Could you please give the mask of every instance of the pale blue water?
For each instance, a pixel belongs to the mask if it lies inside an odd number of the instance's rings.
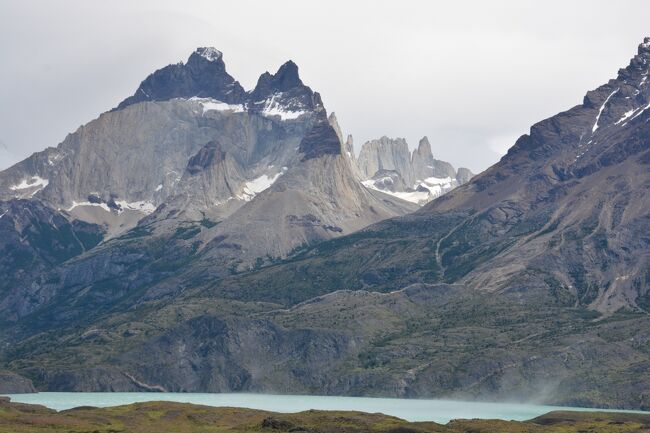
[[[500,419],[507,420],[527,420],[554,410],[568,410],[591,411],[595,409],[575,408],[527,404],[467,402],[446,400],[397,399],[381,398],[341,397],[253,394],[169,393],[74,393],[44,392],[32,394],[18,394],[8,395],[12,401],[43,405],[56,410],[62,410],[80,406],[88,406],[103,407],[150,401],[165,401],[184,402],[219,407],[224,406],[249,408],[280,412],[298,412],[311,409],[324,410],[351,410],[375,413],[379,412],[411,421],[432,421],[444,424],[453,419],[466,418]]]

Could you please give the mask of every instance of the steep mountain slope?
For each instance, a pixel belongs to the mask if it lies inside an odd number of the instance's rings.
[[[361,175],[364,179],[364,185],[372,189],[385,192],[401,199],[422,205],[462,184],[467,183],[473,175],[467,168],[459,168],[458,172],[447,162],[435,159],[432,154],[431,147],[427,137],[423,137],[420,141],[417,149],[410,153],[408,145],[404,139],[391,139],[387,137],[383,137],[377,140],[366,142],[363,146],[357,162]]]
[[[32,298],[28,292],[23,292],[19,303],[13,302],[17,286],[26,279],[36,278],[71,258],[91,249],[103,239],[104,233],[101,227],[73,219],[68,215],[57,212],[37,201],[27,200],[16,200],[8,202],[0,202],[0,273],[3,277],[0,283],[0,308],[4,312],[0,324],[13,320],[25,313],[24,306],[31,304],[38,304],[38,300]]]

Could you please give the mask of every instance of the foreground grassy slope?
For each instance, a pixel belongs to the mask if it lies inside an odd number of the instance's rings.
[[[0,433],[62,433],[151,433],[272,432],[354,433],[358,432],[415,433],[423,432],[438,433],[574,433],[582,432],[605,433],[624,433],[647,432],[650,427],[650,415],[615,413],[595,413],[553,412],[526,422],[490,420],[455,420],[444,426],[431,422],[408,422],[398,418],[379,414],[345,411],[309,411],[292,414],[281,414],[263,411],[235,408],[218,408],[171,402],[152,402],[105,408],[82,407],[60,412],[36,405],[10,403],[7,399],[0,399]]]

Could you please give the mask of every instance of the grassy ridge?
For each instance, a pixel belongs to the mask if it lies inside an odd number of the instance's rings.
[[[429,422],[409,422],[388,415],[346,411],[308,411],[292,414],[281,414],[256,410],[236,408],[219,408],[172,402],[151,402],[104,408],[82,407],[59,412],[37,405],[10,403],[7,398],[0,398],[0,433],[153,433],[268,432],[359,433],[363,432],[392,433],[510,433],[576,433],[581,432],[602,433],[629,433],[650,431],[650,416],[641,414],[605,413],[553,412],[526,422],[491,420],[455,420],[445,425]]]

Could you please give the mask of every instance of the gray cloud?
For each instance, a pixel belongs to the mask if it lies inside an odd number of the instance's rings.
[[[357,0],[301,1],[167,1],[155,0],[98,2],[84,0],[0,1],[0,52],[4,61],[0,74],[0,133],[11,155],[0,155],[0,165],[60,142],[66,135],[132,93],[147,74],[167,64],[185,60],[194,47],[212,45],[223,51],[229,72],[250,89],[261,72],[272,71],[289,58],[300,66],[302,79],[321,94],[329,111],[335,111],[345,132],[354,134],[357,148],[363,141],[383,135],[405,137],[413,147],[422,135],[429,135],[436,157],[479,171],[491,165],[531,124],[581,102],[584,93],[613,77],[619,67],[624,67],[647,31],[650,3],[644,0],[608,1],[458,1],[454,2]]]

